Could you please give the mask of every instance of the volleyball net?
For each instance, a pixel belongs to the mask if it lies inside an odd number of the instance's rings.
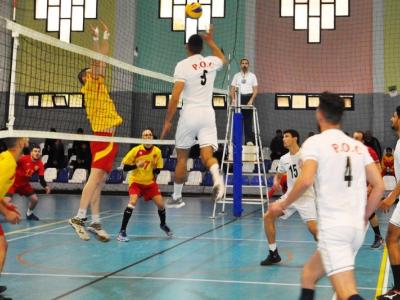
[[[33,138],[54,138],[67,140],[112,141],[120,143],[135,144],[143,142],[140,138],[142,129],[150,127],[154,129],[157,136],[161,130],[173,84],[173,77],[137,67],[133,65],[73,44],[69,44],[6,19],[0,19],[0,81],[2,114],[0,121],[3,128],[0,132],[0,138],[16,136],[25,136]],[[84,89],[77,76],[84,68],[90,68],[94,65],[104,65],[104,75],[101,83],[95,83]],[[102,131],[92,127],[89,117],[96,118],[97,128],[108,128],[114,109],[123,121],[117,126],[114,138],[90,134],[94,131]],[[109,100],[103,108],[97,99],[91,99],[103,94]],[[157,141],[157,144],[174,144],[173,140]],[[82,128],[86,134],[76,134],[78,128]],[[225,93],[225,91],[216,89],[216,93]],[[173,138],[172,132],[169,137]]]

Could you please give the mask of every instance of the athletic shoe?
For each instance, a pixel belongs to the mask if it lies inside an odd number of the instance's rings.
[[[268,254],[267,258],[260,262],[260,265],[265,266],[275,264],[280,262],[281,260],[281,258],[277,250],[273,251],[269,250],[269,256]]]
[[[380,248],[380,246],[384,244],[384,241],[382,237],[380,236],[375,235],[375,239],[373,243],[370,247],[374,249],[376,249]]]
[[[172,237],[173,233],[170,229],[165,223],[164,225],[160,225],[161,230],[162,230],[166,233],[168,237]]]
[[[107,242],[110,240],[109,236],[106,231],[102,229],[102,227],[100,223],[91,223],[88,227],[88,231],[96,235],[97,239],[103,242]]]
[[[182,197],[176,198],[178,199],[173,199],[172,195],[171,197],[167,199],[166,207],[171,208],[180,208],[184,206],[185,206],[185,202],[183,202]]]
[[[376,297],[377,300],[383,300],[387,299],[394,300],[399,300],[400,298],[400,290],[396,290],[393,288],[386,293],[382,295]]]
[[[213,187],[212,192],[212,197],[213,201],[219,201],[223,199],[224,193],[224,185],[222,181],[220,183],[216,183]]]
[[[36,215],[32,213],[31,215],[26,215],[26,219],[30,221],[38,221],[40,220]]]
[[[81,239],[86,241],[90,239],[90,238],[85,229],[85,220],[76,217],[69,219],[68,223],[75,229],[75,231],[77,234]]]
[[[128,236],[127,235],[125,230],[121,230],[118,235],[116,239],[121,242],[128,242],[129,240]]]
[[[0,295],[0,300],[12,300],[12,298],[8,297],[7,297]]]
[[[2,293],[7,290],[7,287],[5,286],[0,286],[0,293]]]

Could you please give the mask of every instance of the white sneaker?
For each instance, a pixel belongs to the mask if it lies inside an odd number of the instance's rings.
[[[212,191],[212,197],[213,201],[219,201],[223,199],[224,195],[224,186],[223,182],[219,182],[219,183],[214,184]]]
[[[182,197],[176,198],[178,199],[173,199],[173,196],[171,196],[171,197],[167,199],[166,206],[168,208],[180,208],[184,206],[185,206],[185,202],[183,202]]]
[[[250,141],[245,144],[248,146],[254,146],[253,142]]]
[[[79,218],[75,217],[70,219],[69,218],[68,222],[75,230],[75,231],[79,237],[80,238],[86,241],[90,239],[90,238],[85,229],[85,225],[84,220],[83,220]]]
[[[94,234],[95,234],[98,239],[103,242],[108,242],[110,239],[108,234],[104,229],[103,231],[102,227],[100,223],[91,223],[88,227],[88,231],[89,231]]]
[[[126,231],[120,231],[116,239],[121,242],[128,242],[129,240],[128,235],[127,237]]]

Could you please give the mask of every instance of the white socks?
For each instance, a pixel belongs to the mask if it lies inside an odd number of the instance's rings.
[[[76,217],[78,217],[80,219],[84,219],[86,218],[87,210],[88,209],[85,209],[79,208],[78,213]]]
[[[174,192],[172,196],[174,200],[175,200],[182,197],[182,194],[183,184],[179,184],[174,182]]]
[[[274,244],[269,244],[269,248],[271,251],[275,251],[277,248],[277,247],[276,243],[272,243]]]
[[[218,163],[216,163],[211,166],[209,170],[213,178],[214,185],[220,183],[222,183],[222,179],[220,174],[219,171],[219,167]]]
[[[99,214],[93,214],[92,217],[92,223],[100,223],[100,218]]]

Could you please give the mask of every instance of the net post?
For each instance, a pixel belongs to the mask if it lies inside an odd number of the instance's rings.
[[[243,117],[240,108],[240,88],[238,88],[238,92],[235,112],[233,120],[233,178],[233,215],[240,218],[243,210],[242,207],[242,146],[243,124]]]
[[[10,89],[7,108],[8,110],[8,120],[6,125],[9,131],[11,131],[14,129],[15,117],[15,102],[16,82],[16,78],[17,56],[17,52],[19,44],[19,33],[15,31],[12,31],[13,44],[12,53],[11,75],[10,78]],[[9,22],[7,19],[7,23]]]

